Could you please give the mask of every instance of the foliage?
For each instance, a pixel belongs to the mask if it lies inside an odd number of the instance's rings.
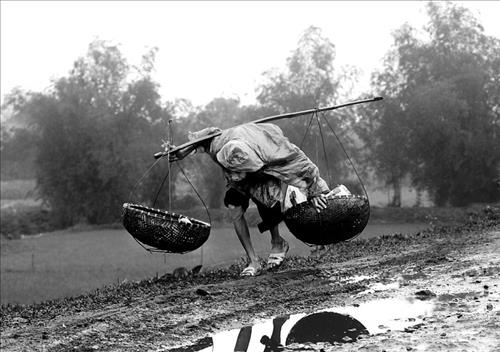
[[[500,101],[500,40],[484,34],[481,26],[468,10],[455,4],[430,2],[426,5],[430,23],[423,29],[427,39],[421,39],[415,28],[405,25],[394,33],[394,46],[385,58],[383,71],[373,75],[374,88],[387,99],[380,107],[365,110],[366,118],[358,129],[362,138],[371,148],[372,163],[378,175],[396,187],[405,175],[410,174],[416,188],[428,190],[437,205],[449,204],[458,206],[480,201],[493,201],[500,196],[493,182],[500,160],[500,146],[498,142],[500,127],[499,111]]]
[[[69,75],[56,81],[52,92],[34,94],[16,109],[17,114],[29,116],[37,132],[37,153],[36,157],[37,177],[40,196],[50,204],[58,224],[66,226],[82,221],[97,224],[116,220],[120,214],[121,204],[127,200],[135,182],[151,160],[151,156],[161,138],[161,125],[168,117],[161,106],[156,84],[150,79],[151,64],[154,60],[154,50],[145,55],[143,65],[135,74],[137,78],[130,80],[132,70],[120,53],[119,47],[97,40],[90,44],[87,55],[77,60]],[[151,183],[155,185],[159,175],[154,175],[137,190],[139,200],[148,198]]]
[[[13,201],[17,200],[30,201],[36,202],[36,181],[33,179],[24,180],[20,179],[14,180],[1,180],[0,197],[3,200],[9,200]]]
[[[402,122],[403,114],[396,100],[389,97],[385,99],[383,104],[379,103],[364,106],[359,109],[360,113],[364,118],[353,126],[357,134],[365,144],[368,153],[365,152],[363,160],[367,168],[370,168],[376,177],[385,181],[385,186],[392,187],[394,191],[393,198],[388,205],[400,208],[401,204],[401,182],[411,167],[411,160],[408,149],[409,129],[405,129]],[[385,96],[384,92],[381,93]]]
[[[264,75],[267,81],[260,86],[260,91],[258,95],[258,100],[262,105],[272,107],[279,113],[298,111],[304,110],[319,106],[324,106],[334,102],[338,93],[339,82],[336,78],[333,62],[336,54],[334,44],[324,37],[318,27],[311,26],[304,33],[298,42],[298,46],[287,60],[287,68],[286,72],[272,71],[267,71]]]
[[[34,160],[35,152],[36,154],[35,145],[36,137],[33,132],[25,128],[7,128],[2,125],[1,130],[1,145],[0,150],[1,180],[27,179],[31,179],[35,177]]]
[[[307,110],[317,107],[333,105],[339,97],[342,82],[355,79],[355,71],[345,68],[336,70],[334,63],[336,54],[335,47],[322,33],[318,27],[310,26],[303,34],[299,41],[298,46],[287,60],[286,70],[282,71],[274,70],[267,71],[264,75],[265,81],[260,85],[257,99],[261,105],[276,114]],[[339,146],[335,144],[335,138],[324,122],[311,116],[277,122],[291,141],[299,145],[310,158],[318,165],[324,176],[328,172],[334,169],[337,183],[341,176],[346,174],[346,169],[341,163],[344,159],[340,152]],[[331,127],[338,132],[342,132],[347,136],[347,120],[345,115],[341,113],[325,115]]]
[[[1,108],[2,112],[2,118],[0,144],[0,152],[1,180],[30,179],[35,177],[34,157],[35,155],[36,135],[29,125],[27,116],[18,114],[13,118],[14,113],[30,98],[31,94],[15,87],[12,91],[5,95],[5,101]]]
[[[1,221],[0,234],[10,239],[13,238],[18,238],[22,235],[30,235],[53,231],[60,228],[53,223],[51,211],[38,205],[35,206],[30,206],[2,208],[0,220]]]

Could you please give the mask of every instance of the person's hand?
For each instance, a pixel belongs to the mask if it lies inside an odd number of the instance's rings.
[[[230,181],[234,182],[238,182],[243,180],[247,175],[247,173],[245,172],[229,172],[227,175]]]
[[[176,161],[181,159],[180,155],[178,155],[178,153],[169,154],[170,150],[174,149],[176,146],[168,141],[162,140],[163,144],[162,142],[161,146],[164,150],[163,155],[167,155],[168,153],[169,161],[171,162]]]
[[[322,194],[321,194],[311,198],[310,200],[312,204],[315,208],[318,213],[327,208],[327,200],[326,195]]]
[[[165,154],[166,153],[175,148],[176,146],[169,141],[166,141],[162,139],[162,143],[161,146],[164,150]]]

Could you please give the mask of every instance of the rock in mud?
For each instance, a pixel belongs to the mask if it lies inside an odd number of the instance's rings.
[[[197,294],[201,296],[206,296],[210,295],[210,292],[200,288],[199,288],[195,291],[196,293]]]
[[[436,294],[431,291],[426,289],[426,290],[417,291],[415,294],[416,298],[421,300],[425,300],[430,299],[436,296]]]

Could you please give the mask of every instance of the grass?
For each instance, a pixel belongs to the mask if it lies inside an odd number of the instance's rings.
[[[107,285],[119,283],[125,280],[132,281],[159,276],[172,272],[176,267],[183,266],[190,268],[200,264],[202,254],[201,249],[182,255],[174,254],[150,253],[146,251],[124,230],[95,230],[91,231],[59,231],[21,240],[1,240],[1,303],[24,303],[37,302],[58,297],[73,296]],[[222,228],[213,232],[209,240],[203,247],[203,262],[207,265],[223,264],[242,255],[242,250],[231,228]],[[220,258],[219,251],[223,251],[224,255]],[[256,247],[261,250],[261,246]]]
[[[155,253],[151,254],[144,250],[124,229],[98,229],[78,231],[74,229],[55,232],[13,240],[1,239],[0,257],[1,303],[25,303],[39,302],[55,298],[79,295],[103,286],[119,283],[125,280],[136,281],[171,273],[177,266],[191,268],[203,262],[204,269],[228,265],[236,262],[244,256],[244,252],[231,226],[212,229],[209,239],[202,248],[184,255]],[[361,237],[373,237],[393,233],[415,233],[426,228],[427,224],[375,224],[367,226]],[[283,236],[290,244],[290,255],[309,255],[311,248],[293,237],[283,224],[280,229]],[[260,258],[266,258],[269,252],[270,243],[268,234],[261,235],[256,228],[251,228],[252,241]]]

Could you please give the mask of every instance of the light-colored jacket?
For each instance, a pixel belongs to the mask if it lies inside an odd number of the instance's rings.
[[[247,178],[238,182],[228,182],[228,186],[238,189],[267,206],[273,206],[276,202],[284,200],[284,193],[288,184],[297,187],[309,197],[329,191],[328,185],[320,176],[317,166],[306,156],[302,150],[288,140],[278,126],[269,123],[261,124],[249,123],[222,131],[221,135],[212,140],[209,152],[212,158],[222,166],[226,175],[232,172],[248,172]]]

